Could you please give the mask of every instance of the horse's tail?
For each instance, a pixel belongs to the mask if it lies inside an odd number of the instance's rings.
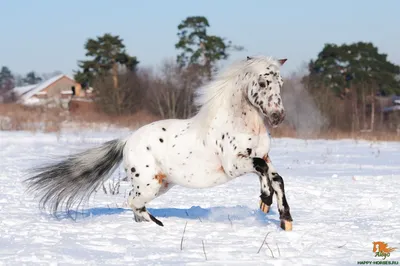
[[[24,181],[28,184],[28,191],[36,191],[41,194],[40,205],[43,208],[48,207],[54,214],[64,203],[67,210],[76,203],[79,204],[88,199],[100,184],[110,177],[110,176],[119,165],[123,156],[123,150],[127,140],[116,139],[107,142],[102,145],[74,155],[69,156],[60,162],[52,164],[36,169],[35,175]]]

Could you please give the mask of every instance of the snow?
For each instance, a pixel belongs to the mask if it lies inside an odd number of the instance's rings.
[[[13,90],[16,94],[16,95],[20,96],[28,92],[37,86],[39,84],[35,84],[31,85],[27,85],[13,88]]]
[[[247,175],[221,186],[203,190],[175,187],[148,205],[149,211],[164,223],[164,228],[152,223],[135,223],[131,212],[125,203],[129,183],[121,182],[120,193],[116,195],[105,194],[100,189],[83,208],[71,213],[72,219],[62,212],[58,219],[38,209],[37,200],[27,193],[21,183],[27,176],[29,167],[52,160],[53,156],[77,152],[117,137],[125,136],[129,131],[110,131],[86,131],[57,134],[0,131],[0,265],[137,265],[197,265],[202,264],[223,265],[355,265],[359,261],[375,261],[383,259],[374,257],[372,241],[386,241],[390,247],[399,247],[385,260],[400,261],[400,167],[400,142],[373,142],[349,140],[330,141],[324,140],[273,139],[271,155],[272,161],[284,179],[287,197],[293,218],[293,231],[285,232],[280,229],[275,197],[271,213],[266,215],[258,211],[259,181],[255,175]],[[114,180],[124,175],[120,168],[113,176]],[[181,248],[181,239],[186,222],[186,227]],[[259,251],[265,236],[266,242]]]

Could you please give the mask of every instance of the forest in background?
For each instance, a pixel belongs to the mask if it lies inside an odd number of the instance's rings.
[[[123,125],[140,125],[154,120],[170,118],[187,118],[195,115],[196,109],[193,103],[194,93],[196,89],[212,79],[219,69],[220,63],[229,58],[232,53],[243,50],[243,46],[233,43],[226,38],[209,34],[210,23],[206,17],[196,16],[184,19],[177,27],[177,58],[160,58],[161,68],[141,67],[140,58],[127,52],[122,37],[108,33],[88,39],[84,44],[86,58],[78,60],[77,68],[74,72],[74,78],[85,88],[93,87],[95,96],[96,114],[79,114],[80,119],[84,117],[87,121],[113,123],[120,120]],[[327,43],[316,56],[301,71],[283,77],[285,82],[282,91],[282,97],[287,113],[284,126],[271,131],[277,136],[305,137],[328,136],[333,133],[337,136],[357,136],[367,134],[377,136],[398,133],[400,110],[384,113],[383,108],[396,104],[392,102],[392,96],[400,95],[400,67],[389,61],[386,54],[381,53],[373,43],[360,41],[348,44],[339,44]],[[6,65],[0,69],[0,96],[16,86],[35,84],[59,73],[57,72],[39,75],[33,70],[24,76],[13,73]],[[29,115],[37,119],[63,122],[69,115],[61,115],[55,110],[51,111],[44,108],[29,108],[10,104],[0,106],[0,114],[14,115],[25,121]],[[10,112],[11,105],[14,111]]]

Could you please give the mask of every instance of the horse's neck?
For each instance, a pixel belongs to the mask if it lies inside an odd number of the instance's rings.
[[[214,133],[227,131],[245,133],[253,135],[259,135],[267,133],[267,129],[263,119],[259,112],[244,98],[236,98],[226,102],[228,103],[220,106],[213,119],[211,124],[210,133],[214,132]]]
[[[199,138],[203,141],[212,141],[216,137],[220,137],[221,132],[226,132],[228,131],[256,135],[265,134],[267,130],[263,119],[259,112],[250,104],[242,93],[244,93],[242,89],[238,89],[236,80],[224,84],[227,86],[232,86],[228,90],[224,90],[220,93],[212,97],[212,101],[203,106],[198,114],[192,118],[192,122]]]

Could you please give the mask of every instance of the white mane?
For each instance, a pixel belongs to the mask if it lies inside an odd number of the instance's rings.
[[[266,67],[274,65],[278,70],[279,66],[279,62],[271,57],[257,56],[258,57],[253,57],[249,60],[243,60],[237,61],[232,64],[226,69],[218,74],[211,82],[196,90],[195,99],[195,104],[200,108],[195,118],[201,128],[202,133],[208,130],[210,122],[215,116],[221,106],[225,106],[226,102],[231,100],[233,90],[237,89],[237,86],[241,86],[240,90],[244,88],[241,84],[235,84],[237,81],[237,77],[241,74],[244,76],[246,72],[257,75],[266,72]],[[242,95],[235,94],[236,97],[242,97]]]

